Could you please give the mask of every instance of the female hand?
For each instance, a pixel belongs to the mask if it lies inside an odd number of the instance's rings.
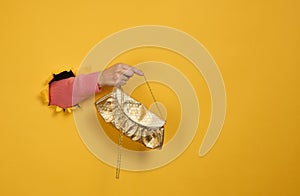
[[[98,79],[98,83],[99,87],[108,86],[121,86],[125,85],[128,80],[135,74],[142,76],[144,75],[142,71],[136,68],[123,63],[118,63],[114,65],[113,66],[106,69],[100,73],[100,75]]]

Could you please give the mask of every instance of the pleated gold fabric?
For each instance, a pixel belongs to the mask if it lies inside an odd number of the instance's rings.
[[[96,107],[99,113],[103,118],[105,122],[113,124],[115,128],[122,132],[133,141],[141,143],[148,148],[153,149],[161,149],[163,144],[164,138],[164,126],[166,122],[156,115],[150,111],[141,103],[132,98],[125,93],[119,88],[114,88],[114,90],[109,94],[99,99],[95,103]]]

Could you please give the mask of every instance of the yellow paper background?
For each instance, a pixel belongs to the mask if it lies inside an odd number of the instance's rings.
[[[239,1],[235,0],[221,1],[127,1],[13,1],[0,2],[0,33],[1,69],[0,86],[1,92],[0,157],[0,195],[168,195],[300,195],[300,142],[299,123],[300,119],[299,100],[299,75],[300,17],[298,1]],[[204,84],[205,95],[201,106],[203,117],[197,134],[190,146],[179,158],[162,168],[145,172],[132,172],[122,171],[120,181],[114,180],[114,169],[98,160],[89,152],[80,139],[71,115],[59,114],[54,113],[41,103],[38,96],[44,82],[52,71],[64,68],[78,67],[90,49],[107,36],[125,28],[148,24],[170,26],[185,31],[200,41],[210,52],[218,64],[225,83],[227,96],[227,115],[221,135],[214,147],[205,157],[198,157],[198,151],[209,120],[209,107],[202,104],[210,101]],[[151,51],[155,58],[168,61],[168,56]],[[194,75],[190,69],[185,71],[195,85],[198,75]],[[131,54],[122,58],[135,64]],[[148,55],[147,51],[136,51],[141,62],[141,54]]]

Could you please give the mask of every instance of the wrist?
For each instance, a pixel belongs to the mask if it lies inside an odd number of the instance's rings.
[[[97,84],[99,88],[103,87],[102,74],[102,72],[99,72],[97,80]]]

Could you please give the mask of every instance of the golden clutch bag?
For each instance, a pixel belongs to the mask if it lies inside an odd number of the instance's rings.
[[[123,134],[128,137],[133,141],[141,143],[148,148],[152,149],[161,148],[163,144],[164,138],[164,126],[166,122],[162,119],[150,111],[141,103],[132,98],[125,93],[119,88],[114,88],[114,90],[109,94],[97,100],[95,103],[97,110],[99,113],[107,123],[110,123]]]

